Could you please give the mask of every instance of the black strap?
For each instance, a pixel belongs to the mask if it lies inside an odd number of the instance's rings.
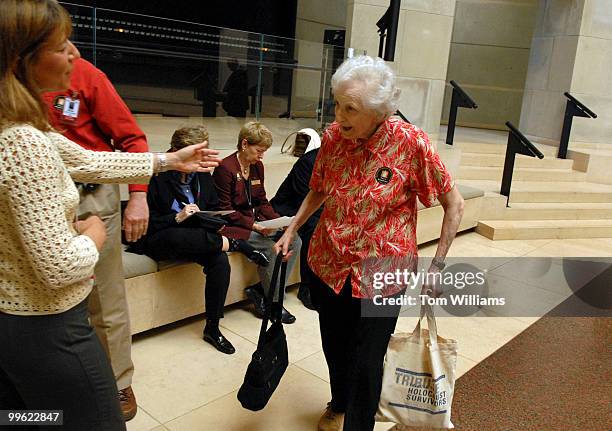
[[[258,349],[262,348],[265,340],[265,334],[268,328],[268,321],[272,319],[272,322],[281,322],[282,318],[282,312],[287,265],[287,261],[283,261],[283,254],[279,253],[276,258],[273,272],[266,301],[266,307],[268,311],[263,318],[258,341]],[[279,292],[277,303],[274,302],[274,296],[277,291]],[[279,305],[277,308],[272,307],[274,303]],[[279,268],[280,270],[280,278],[279,275]]]

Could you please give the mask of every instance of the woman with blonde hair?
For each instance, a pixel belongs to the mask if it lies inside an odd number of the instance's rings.
[[[145,182],[154,173],[170,169],[188,172],[209,170],[217,164],[216,153],[199,145],[169,155],[113,153],[87,151],[53,131],[47,120],[47,111],[40,96],[42,92],[68,88],[73,61],[81,55],[69,40],[71,25],[69,14],[54,0],[0,0],[0,122],[0,238],[0,333],[0,410],[63,410],[63,430],[124,430],[125,426],[119,405],[115,380],[105,353],[88,320],[87,298],[92,288],[94,266],[106,237],[103,222],[96,215],[76,223],[75,217],[79,196],[72,178],[82,182]]]
[[[223,233],[228,237],[245,240],[249,244],[266,255],[267,259],[272,262],[275,256],[273,249],[274,241],[271,236],[273,232],[263,226],[259,222],[280,217],[268,201],[264,185],[264,173],[263,154],[272,146],[272,132],[261,122],[247,122],[242,127],[239,133],[236,152],[224,158],[213,174],[219,200],[219,210],[236,210],[227,216],[230,223]],[[255,306],[256,313],[260,316],[266,313],[264,298],[270,284],[274,265],[258,266],[261,284],[245,289],[245,293]],[[296,317],[283,307],[282,314],[282,322],[288,324],[295,323]],[[296,255],[288,260],[287,275],[291,274],[296,261]],[[301,240],[297,235],[290,246],[297,250],[301,247]]]

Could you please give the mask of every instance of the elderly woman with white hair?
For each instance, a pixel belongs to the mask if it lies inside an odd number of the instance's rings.
[[[445,212],[436,254],[429,272],[438,272],[444,265],[444,258],[457,231],[463,212],[463,200],[452,179],[424,132],[415,126],[392,117],[398,107],[400,91],[396,86],[394,73],[381,59],[363,56],[347,59],[335,72],[331,83],[335,101],[335,121],[325,131],[310,183],[310,191],[293,221],[276,245],[276,250],[287,254],[289,245],[302,224],[325,202],[324,209],[310,245],[308,261],[317,278],[311,289],[312,300],[318,311],[323,348],[329,370],[332,399],[319,422],[319,430],[372,430],[381,388],[384,355],[391,335],[395,328],[399,307],[394,308],[383,317],[362,317],[362,310],[372,304],[372,291],[365,281],[364,264],[381,259],[412,259],[417,257],[416,223],[417,219],[417,198],[428,208],[438,199]],[[389,285],[382,293],[386,296],[401,294],[403,286]]]

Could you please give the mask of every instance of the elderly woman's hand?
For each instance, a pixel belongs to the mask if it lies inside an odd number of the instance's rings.
[[[168,165],[168,169],[187,173],[196,172],[212,172],[213,168],[219,165],[222,159],[218,157],[219,151],[207,148],[208,144],[206,141],[200,144],[186,146],[178,151],[166,154]]]
[[[289,249],[295,238],[296,233],[292,228],[287,228],[284,233],[279,240],[275,243],[274,247],[274,251],[278,256],[278,253],[282,252],[284,257],[283,261],[284,260],[288,260],[294,252]]]
[[[200,211],[199,207],[195,204],[189,204],[185,206],[184,206],[182,210],[178,213],[176,214],[175,219],[177,223],[181,223],[194,214],[199,211]]]
[[[437,279],[436,274],[439,274],[440,270],[432,265],[429,269],[424,282],[421,291],[421,295],[426,295],[433,298],[436,298],[442,295],[443,292],[441,287],[436,280]]]

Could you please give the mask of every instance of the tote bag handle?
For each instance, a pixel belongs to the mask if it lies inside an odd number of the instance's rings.
[[[417,324],[413,333],[416,337],[420,339],[421,333],[421,322],[424,316],[428,317],[427,318],[427,322],[429,335],[429,340],[432,345],[437,344],[437,327],[435,317],[431,305],[427,304],[423,304],[421,307],[419,320]]]

